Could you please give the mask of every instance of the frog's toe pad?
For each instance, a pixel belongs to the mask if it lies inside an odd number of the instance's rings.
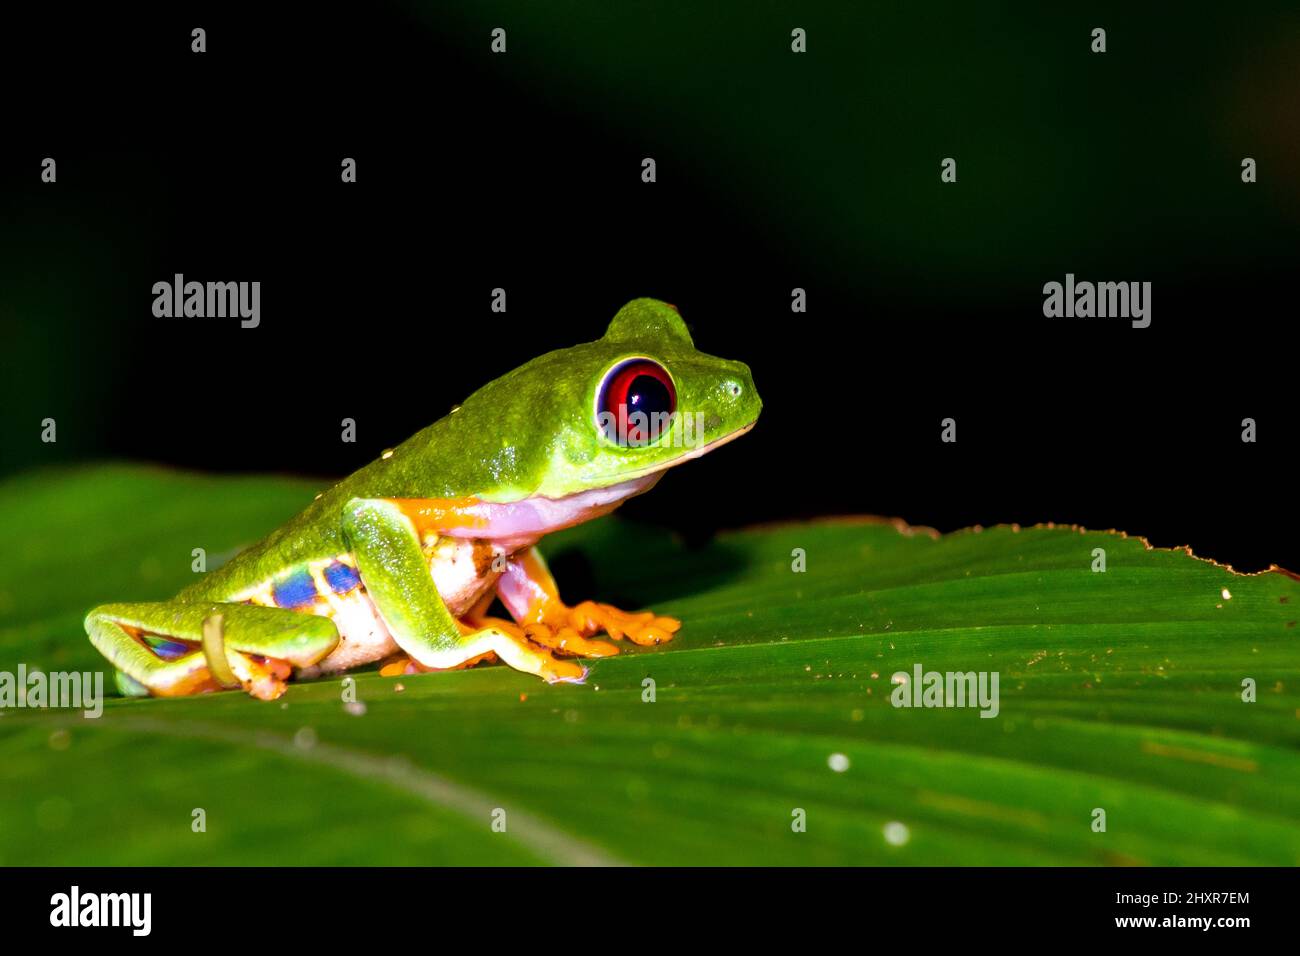
[[[557,667],[552,669],[550,673],[541,675],[551,684],[561,683],[584,684],[590,670],[586,666],[563,660],[555,660]]]
[[[391,677],[402,676],[413,672],[411,669],[414,663],[411,658],[404,655],[400,657],[389,661],[381,666],[379,672],[382,677]]]

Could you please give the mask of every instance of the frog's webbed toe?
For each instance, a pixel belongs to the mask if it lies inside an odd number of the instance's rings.
[[[607,642],[586,640],[602,632],[614,641],[629,640],[644,647],[670,641],[681,625],[680,620],[656,614],[652,611],[626,612],[612,605],[588,600],[571,607],[561,600],[556,584],[540,554],[534,547],[512,560],[497,584],[497,594],[515,619],[524,629],[535,628],[533,639],[555,650],[586,656],[607,656],[617,652],[617,648]]]
[[[612,605],[590,601],[585,601],[567,610],[570,625],[584,636],[603,632],[616,641],[624,637],[640,646],[650,646],[670,641],[681,626],[681,622],[674,618],[657,615],[652,611],[626,612]]]

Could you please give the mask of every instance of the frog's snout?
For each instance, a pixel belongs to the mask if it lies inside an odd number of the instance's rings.
[[[730,417],[742,425],[751,424],[758,416],[762,408],[762,403],[754,384],[752,374],[748,366],[737,361],[730,370],[730,374],[723,380],[722,387],[725,400],[732,404],[734,412]]]

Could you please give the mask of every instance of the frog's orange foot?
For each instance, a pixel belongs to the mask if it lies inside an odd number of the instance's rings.
[[[524,632],[529,640],[554,652],[582,657],[603,657],[617,655],[620,649],[608,642],[589,639],[570,626],[556,627],[542,623],[531,623],[524,626]]]
[[[627,612],[612,605],[590,601],[584,601],[571,608],[567,612],[569,626],[584,637],[603,632],[616,641],[626,638],[641,646],[655,645],[669,641],[681,626],[681,622],[674,618],[656,615],[653,611]]]
[[[589,640],[571,626],[555,623],[530,622],[523,625],[493,617],[481,617],[477,626],[498,628],[517,640],[529,642],[553,652],[582,657],[602,657],[616,655],[619,648],[605,642]]]
[[[241,653],[233,653],[228,656],[232,671],[246,692],[255,698],[268,701],[277,699],[284,694],[287,688],[287,681],[292,672],[291,666],[286,661]]]
[[[432,672],[443,670],[456,670],[469,668],[484,662],[494,662],[498,659],[494,652],[489,651],[473,657],[451,668],[433,668],[425,666],[407,655],[403,654],[389,660],[381,667],[379,672],[382,677],[391,677]]]

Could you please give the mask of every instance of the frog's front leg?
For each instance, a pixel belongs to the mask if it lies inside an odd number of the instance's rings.
[[[617,641],[625,637],[640,645],[653,645],[668,641],[680,627],[680,621],[646,611],[635,613],[625,612],[611,605],[588,600],[571,607],[561,601],[556,583],[540,553],[531,547],[509,562],[497,586],[497,593],[513,618],[524,628],[530,638],[552,648],[584,656],[604,656],[618,653],[618,648],[607,642],[590,640],[591,635],[602,632]]]
[[[353,499],[345,506],[342,522],[344,536],[357,564],[364,587],[398,646],[423,668],[453,669],[489,652],[516,669],[542,677],[549,682],[583,680],[587,669],[571,661],[559,660],[515,631],[486,622],[482,627],[463,629],[444,604],[431,577],[414,524],[398,503],[385,499]]]
[[[328,618],[279,609],[240,604],[172,602],[106,604],[91,611],[84,622],[92,644],[126,677],[124,690],[133,693],[144,691],[157,696],[176,696],[240,686],[256,697],[272,700],[282,694],[291,669],[311,666],[326,656],[340,640],[336,627]]]

